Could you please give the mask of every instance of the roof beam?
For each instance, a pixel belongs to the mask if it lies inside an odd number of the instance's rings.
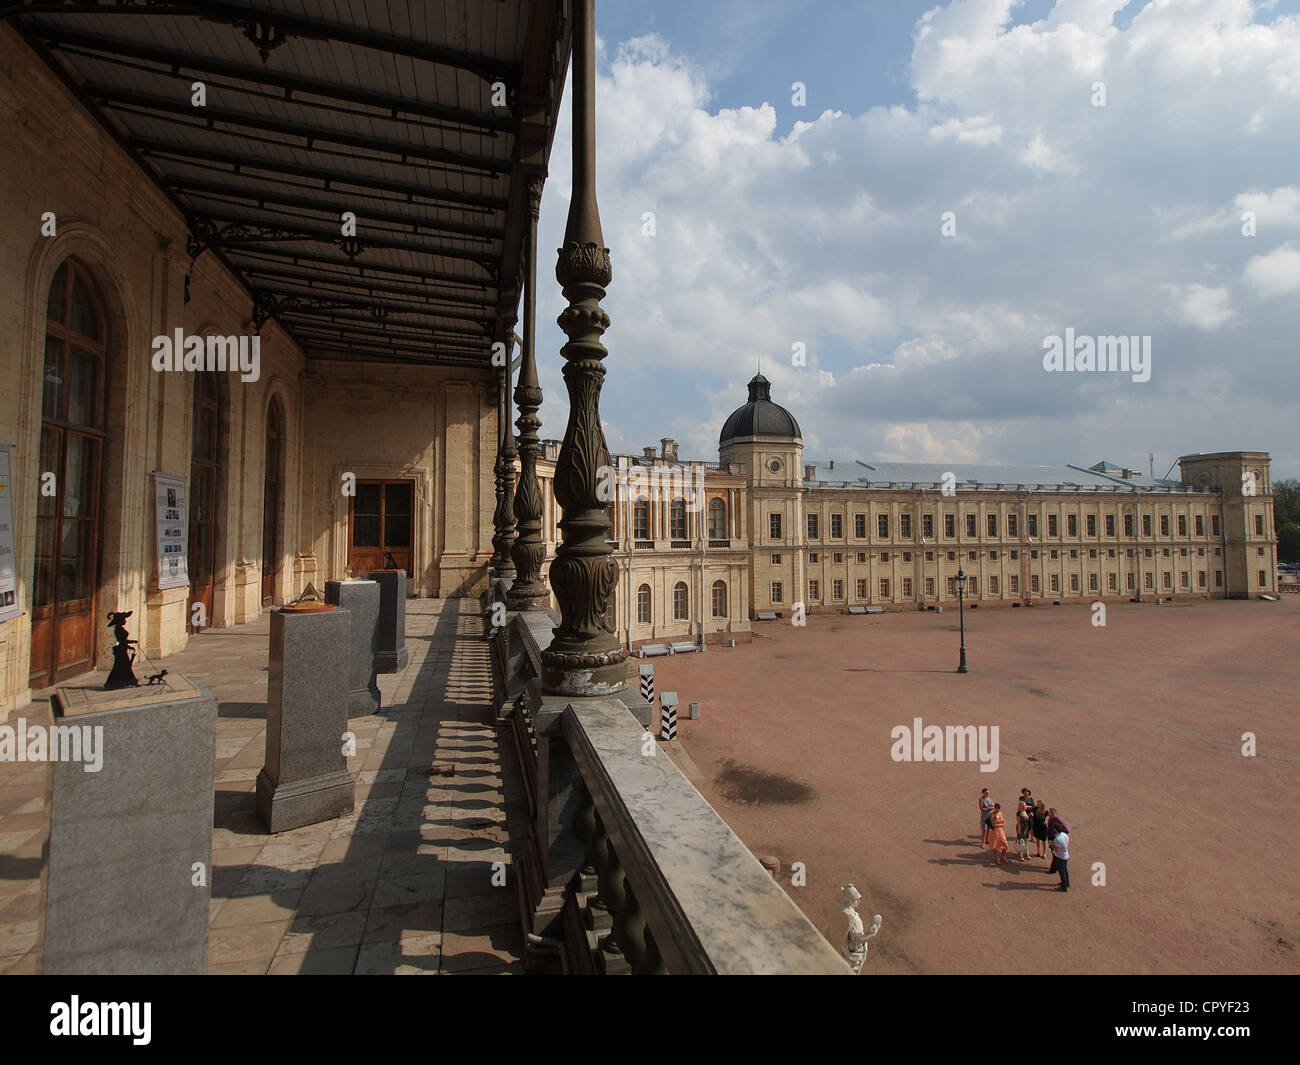
[[[474,55],[404,37],[258,5],[217,0],[36,0],[13,0],[0,5],[0,19],[27,14],[153,15],[196,16],[209,22],[222,22],[241,28],[265,60],[269,53],[291,36],[340,42],[468,71],[488,82],[503,81],[511,88],[518,86],[520,64],[486,56]]]
[[[233,212],[204,211],[192,213],[200,231],[204,220],[220,221],[227,224],[210,232],[198,231],[199,239],[208,246],[223,248],[238,247],[251,242],[260,245],[270,241],[312,241],[338,245],[344,240],[337,229],[323,229],[295,224],[291,220],[250,218]],[[496,259],[486,252],[461,249],[378,236],[357,239],[363,248],[380,248],[453,258],[475,263],[491,274],[496,268]]]
[[[322,180],[326,191],[333,185],[347,185],[399,193],[408,197],[408,201],[418,198],[477,207],[493,211],[505,210],[510,204],[507,198],[440,189],[412,182],[381,178],[285,162],[267,160],[235,153],[149,138],[131,137],[129,143],[136,151],[148,157],[159,155],[176,156],[183,162],[198,159],[233,166],[233,174],[254,169]]]
[[[277,260],[289,258],[295,266],[301,263],[314,263],[354,270],[360,279],[380,272],[415,278],[424,281],[436,281],[476,288],[481,291],[496,289],[496,282],[436,271],[429,271],[318,255],[262,244],[233,247],[225,250],[230,262],[241,270],[247,256],[260,255],[274,256]],[[471,301],[475,298],[457,293],[446,294]],[[496,301],[488,301],[494,306]]]
[[[207,194],[250,202],[263,209],[265,204],[270,203],[326,213],[336,217],[342,210],[355,210],[359,222],[370,219],[408,227],[417,234],[422,230],[448,233],[483,240],[499,241],[501,234],[496,229],[485,226],[410,217],[395,212],[362,207],[358,204],[345,202],[344,194],[329,192],[335,202],[324,202],[306,197],[288,195],[275,189],[258,189],[245,186],[232,186],[217,182],[190,179],[177,175],[166,175],[163,180],[169,187],[187,194]]]
[[[301,76],[194,54],[178,55],[172,51],[118,38],[112,38],[34,22],[29,31],[48,46],[57,49],[72,47],[103,53],[93,58],[108,62],[118,62],[121,56],[159,63],[179,77],[181,70],[242,80],[285,90],[285,99],[291,99],[294,92],[386,110],[393,119],[401,113],[488,131],[507,133],[515,130],[515,120],[509,113],[483,112],[425,102],[391,94]]]
[[[381,300],[366,300],[333,293],[300,292],[269,288],[258,290],[266,294],[275,302],[267,307],[281,313],[292,308],[307,314],[313,314],[323,310],[358,309],[371,312],[372,316],[378,311],[385,312],[376,319],[381,320],[389,314],[416,313],[449,320],[469,322],[485,327],[492,320],[489,314],[475,315],[452,311],[441,308],[418,307],[409,304],[391,303]]]
[[[240,272],[246,275],[277,279],[316,290],[317,286],[328,285],[341,287],[351,292],[364,291],[371,295],[380,294],[411,297],[454,304],[460,306],[468,304],[485,307],[495,307],[498,302],[484,297],[464,296],[410,286],[369,284],[365,279],[340,275],[335,276],[318,272],[306,273],[276,269],[255,263],[239,263]]]
[[[358,134],[209,105],[201,109],[194,108],[187,97],[172,98],[86,82],[84,90],[91,99],[102,105],[118,105],[140,109],[161,120],[174,121],[184,118],[188,127],[213,130],[216,123],[274,133],[281,136],[303,138],[306,150],[312,150],[314,142],[319,141],[394,155],[403,163],[410,157],[496,175],[511,172],[511,162],[491,157],[422,146],[403,141]],[[202,124],[196,127],[195,118]]]

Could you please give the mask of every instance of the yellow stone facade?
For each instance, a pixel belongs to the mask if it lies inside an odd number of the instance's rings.
[[[155,661],[187,646],[189,589],[158,590],[152,472],[190,476],[195,396],[193,373],[154,370],[152,339],[179,330],[196,336],[254,334],[251,294],[211,252],[190,263],[183,215],[8,26],[1,26],[0,137],[15,164],[0,168],[0,196],[9,218],[0,238],[0,442],[12,445],[14,536],[20,617],[0,622],[0,718],[31,701],[33,563],[41,466],[47,299],[55,272],[69,258],[83,266],[104,306],[107,338],[102,380],[104,411],[99,527],[93,596],[93,664],[112,664],[105,612],[131,609],[130,634]],[[491,372],[378,363],[308,361],[293,340],[271,319],[260,330],[260,376],[247,383],[231,372],[216,375],[220,410],[215,511],[215,564],[211,629],[252,620],[263,611],[264,462],[268,407],[278,402],[282,420],[279,503],[271,519],[278,543],[267,605],[295,598],[307,585],[346,575],[350,509],[343,478],[408,481],[413,487],[411,591],[420,596],[475,594],[484,587],[491,550],[497,387]],[[54,215],[53,235],[42,232],[45,213]]]

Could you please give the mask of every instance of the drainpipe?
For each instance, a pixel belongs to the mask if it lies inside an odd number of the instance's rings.
[[[1220,488],[1220,504],[1221,534],[1223,555],[1224,593],[1225,599],[1230,599],[1230,573],[1228,563],[1228,550],[1226,512],[1226,492]]]
[[[627,466],[624,466],[624,459],[620,457],[620,465],[627,475],[623,479],[628,482],[624,490],[625,503],[624,540],[626,544],[627,563],[626,570],[625,621],[626,647],[631,657],[631,630],[633,605],[632,600],[633,590],[632,566],[634,539],[633,516],[633,502],[630,489],[630,459],[626,459]]]

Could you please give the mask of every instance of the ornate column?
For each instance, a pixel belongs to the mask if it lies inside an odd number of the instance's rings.
[[[566,361],[563,372],[570,404],[568,421],[555,472],[554,491],[563,513],[560,543],[550,569],[550,578],[562,619],[550,646],[542,654],[542,687],[549,693],[582,696],[610,695],[626,688],[626,652],[616,638],[610,606],[619,566],[607,541],[609,500],[600,498],[602,467],[609,467],[610,457],[599,418],[599,396],[605,372],[602,362],[607,353],[600,340],[610,321],[599,305],[611,277],[609,249],[604,246],[595,190],[595,115],[594,0],[573,0],[573,184],[563,248],[558,251],[556,274],[569,305],[557,320],[569,339],[560,352]]]
[[[529,177],[527,186],[529,213],[526,253],[523,331],[520,373],[514,396],[520,411],[516,424],[521,465],[518,489],[514,499],[514,513],[518,526],[518,537],[511,550],[518,576],[508,593],[507,604],[510,610],[546,610],[550,604],[550,591],[540,575],[546,551],[542,531],[544,505],[536,470],[541,450],[538,433],[541,423],[537,413],[542,401],[535,360],[536,234],[544,176]]]
[[[512,546],[516,539],[514,475],[515,452],[514,439],[509,427],[510,399],[509,395],[511,342],[506,342],[506,364],[501,371],[498,401],[499,443],[495,465],[496,507],[494,514],[495,534],[493,538],[494,552],[490,569],[494,578],[513,581],[517,573],[511,557]]]

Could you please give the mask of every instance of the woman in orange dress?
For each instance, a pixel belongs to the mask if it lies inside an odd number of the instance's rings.
[[[994,865],[1005,864],[1005,858],[1008,847],[1008,842],[1005,830],[1005,817],[1001,810],[1000,803],[995,803],[989,819],[989,846],[995,855]]]

